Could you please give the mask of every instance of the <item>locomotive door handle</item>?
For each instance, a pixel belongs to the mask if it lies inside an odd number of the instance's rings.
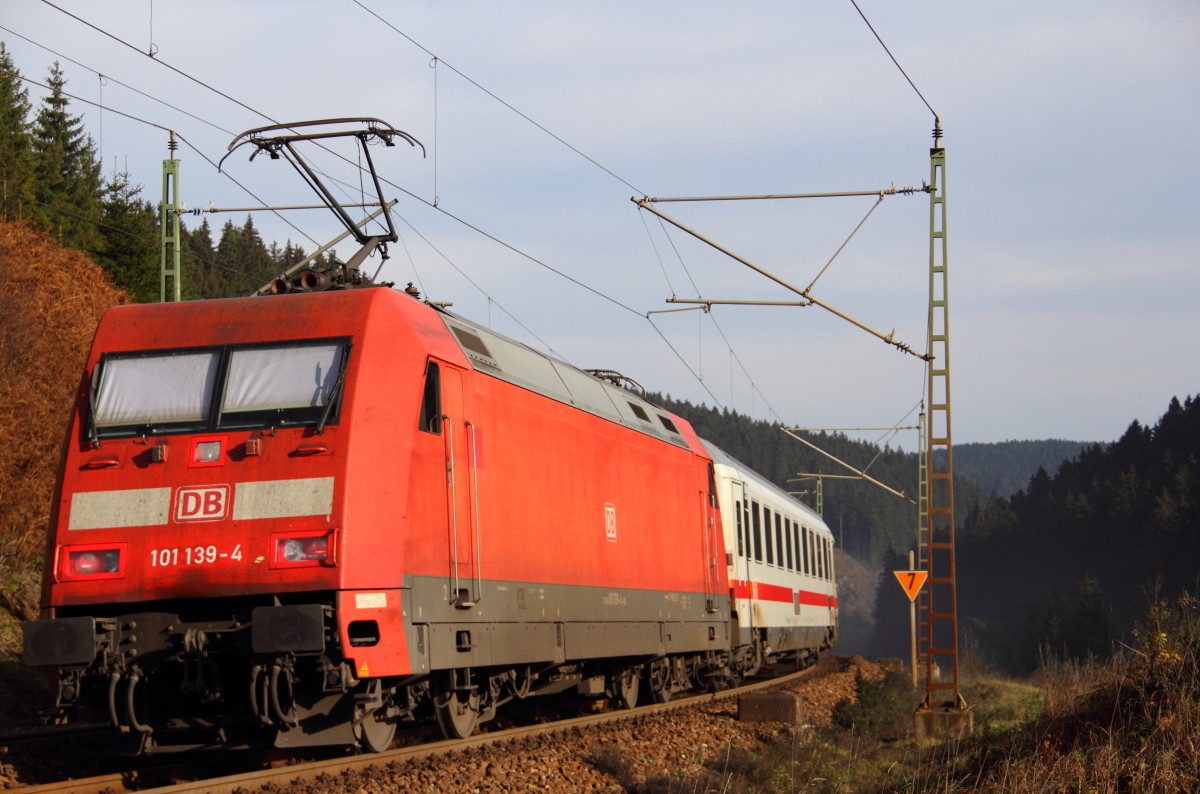
[[[331,450],[327,444],[322,442],[306,442],[298,445],[291,455],[295,457],[302,457],[332,454]]]
[[[460,592],[457,522],[457,500],[455,476],[454,435],[454,426],[449,414],[441,414],[442,426],[446,429],[446,464],[448,492],[448,511],[451,537],[450,546],[451,586],[450,602],[457,606],[460,600]]]
[[[447,431],[447,449],[446,458],[451,539],[450,562],[452,569],[450,603],[458,609],[472,608],[479,600],[481,588],[479,576],[479,534],[477,509],[478,505],[478,484],[473,471],[473,464],[475,453],[475,440],[474,427],[468,420],[463,422],[468,431],[470,446],[468,451],[467,472],[469,484],[472,489],[472,540],[475,548],[474,561],[475,572],[472,576],[469,591],[463,587],[460,569],[463,563],[460,559],[457,519],[457,495],[455,447],[454,442],[454,424],[449,415],[443,414],[441,418]]]
[[[468,462],[468,478],[471,486],[472,506],[472,521],[474,556],[474,570],[472,600],[471,606],[481,601],[482,589],[481,566],[481,540],[478,489],[478,456],[476,427],[469,421],[464,421],[470,440],[470,456]]]

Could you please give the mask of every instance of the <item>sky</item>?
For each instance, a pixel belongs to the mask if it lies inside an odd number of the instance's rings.
[[[858,6],[905,71],[901,73],[851,2],[665,3],[450,3],[347,0],[80,1],[4,0],[0,36],[23,77],[41,83],[57,59],[109,175],[126,170],[149,201],[159,200],[168,128],[181,135],[179,193],[188,208],[313,204],[316,198],[286,164],[240,150],[215,169],[236,133],[273,123],[344,117],[377,117],[409,133],[425,146],[371,149],[402,239],[364,267],[498,331],[581,367],[618,370],[650,390],[792,426],[835,429],[912,427],[925,390],[925,364],[820,307],[714,305],[709,313],[668,298],[795,303],[799,296],[634,205],[630,198],[876,191],[928,183],[934,112],[944,128],[952,440],[956,443],[1050,438],[1115,441],[1135,419],[1152,425],[1172,400],[1200,393],[1200,197],[1200,6],[1190,2],[988,3],[859,0]],[[925,352],[929,293],[929,198],[906,195],[654,204],[657,209],[866,326]],[[253,213],[264,239],[316,249],[342,230],[327,210]],[[344,148],[348,162],[317,151],[318,164],[350,202],[360,200],[356,154]],[[846,434],[915,450],[916,432],[869,429]],[[204,214],[215,229],[248,213]],[[48,91],[27,82],[35,109]]]

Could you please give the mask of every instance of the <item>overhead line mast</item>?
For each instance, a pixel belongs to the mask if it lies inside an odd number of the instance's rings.
[[[927,386],[927,399],[924,428],[926,441],[924,467],[921,479],[925,489],[923,521],[919,531],[918,548],[922,556],[919,565],[928,572],[928,588],[921,594],[920,615],[927,691],[916,718],[917,734],[947,733],[955,735],[972,730],[971,714],[959,689],[958,643],[950,374],[950,352],[946,183],[946,153],[940,142],[942,131],[940,120],[935,118],[934,145],[930,150],[930,239]]]
[[[160,302],[167,302],[170,294],[170,300],[178,303],[181,299],[181,289],[180,270],[181,265],[179,195],[179,173],[180,161],[174,156],[178,146],[173,130],[168,141],[169,159],[163,160],[163,182],[162,201],[160,205],[160,230],[161,242],[160,265]],[[168,292],[168,281],[172,287]]]

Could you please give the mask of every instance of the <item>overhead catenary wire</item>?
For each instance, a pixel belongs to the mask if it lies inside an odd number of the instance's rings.
[[[930,112],[934,117],[935,121],[940,121],[940,117],[927,100],[893,54],[861,9],[855,0],[850,0],[853,6],[894,64]]]
[[[638,192],[642,192],[628,181],[586,154],[527,115],[437,55],[374,11],[359,0],[352,0],[355,4],[399,35],[469,83],[561,144],[626,186]]]
[[[574,278],[510,244],[504,242],[494,235],[486,232],[476,225],[467,222],[457,215],[447,212],[437,205],[436,195],[432,203],[384,178],[383,182],[412,198],[437,210],[453,220],[502,245],[538,265],[610,302],[635,314],[643,315],[624,303]],[[268,115],[157,57],[155,51],[146,52],[92,23],[62,8],[49,0],[41,0],[44,4],[59,11],[92,29],[134,51],[151,58],[165,67],[196,84],[249,111],[271,121],[276,120]],[[438,59],[441,64],[445,65],[465,80],[515,113],[576,154],[628,187],[638,190],[636,186],[589,156],[525,114],[444,60]],[[361,3],[357,4],[413,44],[432,56],[433,53]],[[656,332],[699,382],[703,383],[692,368],[688,366],[679,352],[658,327],[654,326]],[[724,332],[713,318],[714,323],[744,373],[749,377],[749,373],[741,359],[733,350]],[[213,162],[189,142],[185,142],[211,164]],[[752,393],[763,394],[751,378]],[[490,300],[494,299],[477,284],[471,283],[475,288],[480,290]],[[718,406],[722,402],[709,392]],[[313,239],[297,229],[298,232],[308,239]],[[343,160],[350,163],[344,156],[336,155]],[[244,190],[253,195],[243,186],[237,183]],[[290,226],[296,227],[284,219]]]
[[[42,0],[43,3],[53,8],[141,55],[148,57],[155,62],[183,77],[259,116],[276,124],[280,122],[269,115],[243,102],[157,57],[157,47],[151,42],[150,50],[145,52],[130,43],[94,24],[60,7],[49,0]],[[297,232],[317,245],[314,239],[297,229]],[[221,128],[216,127],[227,134],[235,134]]]
[[[192,113],[121,81],[112,76],[92,67],[86,65],[4,26],[0,24],[0,29],[77,66],[98,75],[139,95],[209,126],[232,137],[235,133],[220,126],[207,119]]]
[[[274,123],[279,123],[277,120],[197,78],[161,59],[156,56],[156,51],[145,52],[102,28],[78,16],[48,0],[40,0],[45,4],[72,18],[97,32],[150,59],[190,81],[207,89],[230,101],[246,110]]]
[[[103,109],[129,119],[161,130],[170,133],[174,133],[177,138],[203,159],[216,169],[216,163],[178,131],[159,124],[110,107],[106,107],[94,101],[70,93],[59,88],[57,92],[71,99]],[[226,175],[232,182],[253,198],[263,204],[262,209],[271,210],[264,200],[232,176]],[[315,245],[319,245],[314,239],[290,221],[276,212],[277,217]],[[31,84],[52,91],[56,90],[51,86],[36,81],[21,75],[20,79]]]
[[[752,395],[756,392],[762,394],[753,377],[732,345],[714,314],[707,312],[709,319],[720,335],[733,359],[737,364],[750,385]],[[680,251],[662,218],[658,218],[659,224],[662,231],[698,298],[700,290],[684,260]],[[766,396],[762,395],[768,411],[773,417],[782,422],[782,417],[777,413]],[[732,410],[732,393],[730,407]]]
[[[431,65],[435,70],[435,93],[437,84],[437,76],[436,72],[438,64],[448,68],[472,85],[538,129],[588,162],[627,187],[638,190],[630,181],[619,175],[545,127],[485,87],[433,52],[367,6],[360,0],[353,0],[359,7],[428,55],[431,59]],[[683,360],[678,351],[666,338],[660,329],[655,325],[656,331],[668,345],[676,356]],[[733,349],[724,332],[719,326],[715,318],[710,318],[732,353]],[[595,292],[595,290],[568,276],[556,270],[551,269],[554,273],[565,277],[577,284]],[[734,352],[735,357],[744,374],[750,379],[749,374],[739,356]],[[436,194],[436,172],[435,175],[435,195],[431,206],[435,209],[441,209],[438,205],[438,198]],[[699,382],[704,383],[697,373],[688,366],[687,368]],[[684,264],[684,270],[695,289],[695,283]],[[718,405],[723,405],[713,396],[714,402]],[[768,408],[774,414],[774,410],[768,402]],[[435,112],[435,126],[437,121]],[[668,285],[670,288],[670,282],[668,277]],[[601,296],[613,300],[605,295]],[[546,266],[542,262],[537,263]],[[435,164],[436,162],[436,151],[435,153]],[[710,396],[714,395],[709,391]],[[754,385],[751,378],[752,386]],[[657,249],[655,252],[657,257]]]

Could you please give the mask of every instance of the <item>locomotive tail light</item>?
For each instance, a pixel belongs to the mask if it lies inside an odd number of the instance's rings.
[[[336,564],[332,550],[335,531],[329,531],[319,534],[298,535],[292,533],[278,534],[273,537],[274,549],[272,567],[293,567],[332,566]]]
[[[69,581],[124,578],[125,544],[96,544],[85,546],[68,546],[63,548],[62,553],[58,556],[60,563],[58,572],[60,581]]]

